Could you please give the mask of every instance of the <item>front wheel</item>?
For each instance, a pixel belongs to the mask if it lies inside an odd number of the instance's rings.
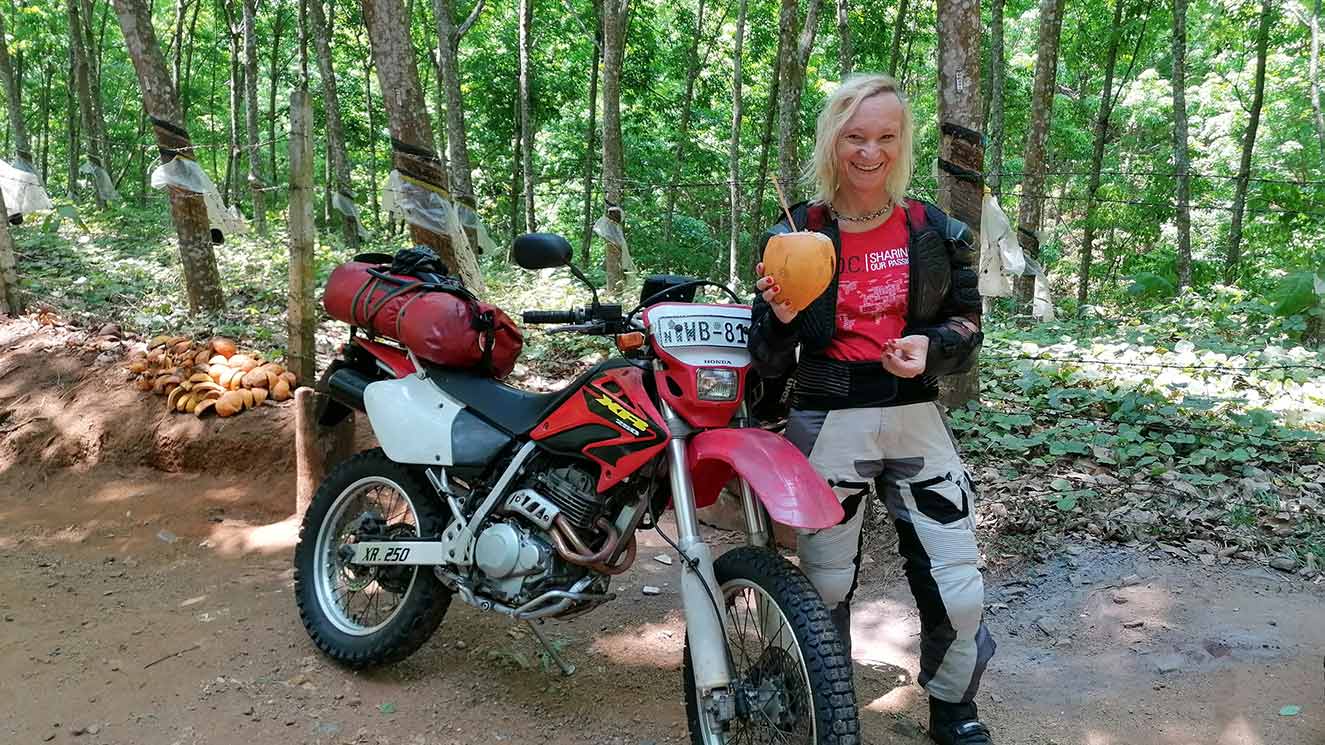
[[[451,595],[427,566],[365,566],[348,561],[343,548],[361,537],[382,540],[440,535],[446,523],[440,504],[412,470],[387,458],[381,449],[360,453],[334,468],[320,486],[305,515],[295,553],[295,594],[301,619],[313,642],[329,657],[349,667],[360,668],[397,662],[417,650],[438,627],[450,603]]]
[[[688,639],[684,653],[685,696],[691,738],[693,745],[725,745],[749,742],[767,742],[810,745],[857,745],[861,742],[850,663],[820,595],[797,568],[768,548],[740,547],[720,556],[714,567],[725,609],[727,638],[734,674],[727,705],[718,704],[711,695],[697,696]],[[724,708],[736,715],[723,723],[713,712]]]

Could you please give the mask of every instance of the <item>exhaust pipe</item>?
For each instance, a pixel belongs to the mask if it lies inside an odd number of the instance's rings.
[[[364,389],[375,380],[353,368],[346,366],[332,370],[324,379],[324,391],[334,403],[355,411],[364,412]]]

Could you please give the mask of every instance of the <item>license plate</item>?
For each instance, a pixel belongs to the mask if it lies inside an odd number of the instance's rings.
[[[654,338],[665,348],[691,347],[697,346],[737,348],[746,349],[749,335],[750,321],[746,319],[727,316],[686,316],[661,319],[654,331]]]

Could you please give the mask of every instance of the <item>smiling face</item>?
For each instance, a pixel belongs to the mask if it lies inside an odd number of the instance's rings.
[[[839,192],[848,191],[853,196],[874,201],[874,197],[885,195],[888,175],[900,156],[904,111],[903,106],[896,93],[886,92],[865,98],[843,127],[836,142],[836,154]]]

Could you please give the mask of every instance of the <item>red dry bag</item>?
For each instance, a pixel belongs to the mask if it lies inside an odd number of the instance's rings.
[[[510,373],[522,349],[522,334],[509,316],[496,307],[478,300],[456,280],[448,277],[438,281],[427,281],[413,276],[389,273],[387,265],[352,260],[337,267],[327,281],[323,304],[329,316],[374,334],[397,340],[420,358],[442,366],[471,369],[496,378],[504,377]]]

